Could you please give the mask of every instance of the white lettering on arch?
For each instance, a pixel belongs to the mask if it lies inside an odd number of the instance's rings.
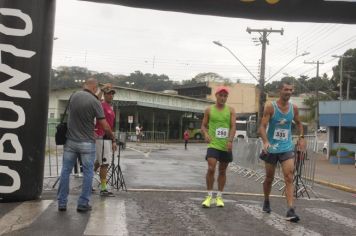
[[[20,189],[21,182],[20,181],[20,177],[17,171],[11,170],[9,167],[5,166],[0,166],[0,174],[5,174],[12,178],[13,182],[14,183],[10,186],[1,186],[0,184],[0,193],[11,193],[16,191],[19,189]]]
[[[23,150],[18,138],[17,134],[7,133],[3,135],[3,136],[0,140],[0,160],[19,161],[21,161],[22,160]],[[15,150],[15,153],[12,153],[4,152],[4,144],[6,140],[10,141],[12,145]]]
[[[32,51],[19,49],[11,45],[7,44],[0,44],[0,72],[2,72],[6,74],[11,76],[11,78],[1,83],[0,84],[0,91],[8,96],[12,97],[25,98],[30,98],[30,96],[27,91],[23,91],[11,89],[11,87],[15,86],[32,77],[29,74],[21,72],[21,71],[14,69],[7,65],[2,63],[1,56],[2,51],[8,52],[18,57],[22,57],[29,58],[36,54]]]
[[[32,21],[29,15],[28,15],[24,13],[20,10],[18,9],[4,8],[0,8],[0,14],[4,15],[5,16],[13,16],[21,18],[25,23],[25,25],[24,29],[16,29],[7,27],[0,23],[0,33],[7,34],[5,35],[20,36],[25,36],[32,33],[33,27]]]
[[[6,101],[0,101],[0,109],[6,108],[9,109],[13,110],[18,115],[18,119],[15,121],[8,121],[0,120],[0,128],[14,129],[23,126],[25,123],[25,113],[22,107],[14,104],[14,102]]]

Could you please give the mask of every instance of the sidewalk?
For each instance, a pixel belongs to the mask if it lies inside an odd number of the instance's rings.
[[[317,159],[316,163],[315,176],[315,182],[321,184],[325,185],[341,190],[349,192],[356,194],[356,170],[355,165],[343,165],[337,166],[339,165],[332,164],[327,160],[325,156],[319,153],[313,153],[309,155],[311,155]]]

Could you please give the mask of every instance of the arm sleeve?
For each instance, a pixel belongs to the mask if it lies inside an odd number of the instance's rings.
[[[95,116],[98,120],[103,119],[105,119],[105,115],[101,104],[98,100],[95,100],[93,107],[95,115]]]

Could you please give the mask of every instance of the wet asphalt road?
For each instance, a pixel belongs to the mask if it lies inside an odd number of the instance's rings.
[[[309,200],[299,198],[296,202],[296,210],[302,219],[297,225],[284,220],[286,209],[285,199],[281,197],[281,192],[276,189],[271,193],[275,195],[271,200],[273,214],[265,214],[261,212],[262,191],[260,182],[245,178],[238,174],[233,168],[229,169],[225,191],[229,193],[224,196],[225,202],[225,208],[213,207],[209,209],[201,208],[201,202],[204,196],[205,184],[206,163],[204,159],[205,144],[191,144],[186,152],[181,145],[155,146],[142,144],[122,151],[120,161],[126,185],[129,191],[114,191],[116,196],[111,198],[102,198],[95,192],[92,197],[93,212],[80,214],[75,211],[76,200],[80,191],[81,178],[72,178],[70,201],[66,212],[58,212],[55,199],[56,189],[50,189],[55,179],[46,179],[45,183],[48,190],[44,191],[42,199],[34,202],[16,203],[0,203],[0,234],[7,235],[355,235],[356,229],[356,204],[353,198],[347,193],[324,187],[317,186],[313,189],[321,198]]]

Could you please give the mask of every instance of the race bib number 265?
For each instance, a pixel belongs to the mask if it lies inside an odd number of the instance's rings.
[[[229,129],[227,128],[218,128],[217,127],[215,136],[218,138],[227,138],[229,134]]]

